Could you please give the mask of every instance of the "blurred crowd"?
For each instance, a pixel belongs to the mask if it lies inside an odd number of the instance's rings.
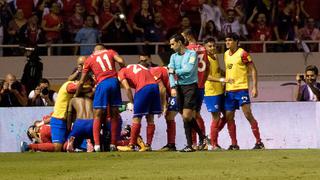
[[[282,43],[283,41],[320,40],[319,26],[320,14],[320,7],[317,0],[0,0],[0,44],[18,44],[22,46],[36,46],[37,44],[72,43],[84,44],[134,42],[166,42],[172,34],[181,32],[185,29],[191,28],[201,42],[208,36],[212,36],[217,40],[223,40],[226,34],[232,32],[239,34],[242,40],[259,41],[275,40],[280,44],[266,47],[277,52],[283,52],[302,49],[302,46],[292,46]],[[81,47],[55,48],[53,54],[84,55],[91,54],[93,46],[79,46]],[[0,48],[0,56],[21,55],[23,51],[18,48]],[[128,54],[141,51],[143,47],[125,48],[114,47],[120,54]],[[262,52],[262,44],[253,44],[249,49],[253,52]],[[310,51],[318,51],[318,44],[308,44]]]

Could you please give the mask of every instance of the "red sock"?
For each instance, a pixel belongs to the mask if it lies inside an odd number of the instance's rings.
[[[132,123],[131,129],[130,144],[132,145],[136,145],[137,143],[137,137],[138,137],[140,133],[141,123]]]
[[[218,132],[219,132],[223,129],[227,122],[225,118],[226,117],[222,117],[219,121],[218,128]]]
[[[42,143],[38,144],[30,144],[29,147],[31,149],[34,151],[38,151],[49,152],[54,152],[55,148],[54,149],[54,144],[52,143]]]
[[[192,143],[193,145],[197,145],[197,135],[195,130],[193,129],[191,130],[192,136]]]
[[[204,120],[203,120],[201,116],[198,116],[196,120],[198,125],[201,130],[202,134],[206,135],[205,128]]]
[[[155,130],[155,124],[147,124],[147,144],[150,145],[152,144],[152,142]]]
[[[218,145],[218,127],[219,121],[215,120],[212,120],[211,122],[211,126],[210,131],[211,129],[210,137],[211,141],[211,145],[214,146]]]
[[[258,125],[258,122],[255,120],[254,120],[250,122],[252,131],[256,139],[256,142],[259,143],[261,142],[260,133]]]
[[[93,124],[93,136],[95,145],[100,145],[100,136],[101,126],[101,122],[99,118],[95,118]]]
[[[231,140],[232,145],[237,145],[236,129],[236,125],[234,120],[230,121],[228,121],[227,124],[229,133]]]
[[[167,122],[166,120],[167,126],[167,140],[168,144],[175,144],[176,132],[176,124],[174,120],[168,120]]]
[[[121,140],[117,141],[117,146],[125,146],[129,145],[129,142],[131,141],[127,140]]]
[[[115,145],[117,142],[118,127],[119,125],[119,118],[112,118],[111,121],[111,144]]]

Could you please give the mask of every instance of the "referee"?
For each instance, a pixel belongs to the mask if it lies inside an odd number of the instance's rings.
[[[179,107],[179,111],[182,115],[187,142],[187,146],[180,151],[183,152],[191,152],[195,151],[192,147],[192,128],[199,134],[200,145],[203,145],[205,137],[202,133],[194,117],[197,103],[197,99],[198,87],[197,85],[198,81],[198,67],[197,56],[196,52],[192,50],[188,50],[184,45],[185,41],[184,37],[180,34],[176,34],[170,38],[170,47],[176,52],[170,56],[170,62],[168,66],[169,70],[169,76],[171,91],[171,96],[177,96],[177,102]]]

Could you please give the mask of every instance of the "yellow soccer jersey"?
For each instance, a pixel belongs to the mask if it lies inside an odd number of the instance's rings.
[[[223,87],[221,82],[208,81],[208,79],[205,83],[205,96],[213,96],[220,95],[224,93]],[[209,64],[210,62],[209,76],[216,77],[216,78],[220,78],[221,77],[220,68],[218,60],[215,60],[209,56],[208,55]]]
[[[240,48],[233,54],[231,54],[230,50],[227,50],[224,55],[224,58],[226,70],[226,79],[232,79],[235,81],[232,83],[226,83],[226,91],[232,91],[248,89],[248,71],[247,67],[248,63],[252,63],[252,59],[250,55],[244,50]]]
[[[52,116],[59,119],[66,119],[67,114],[67,110],[69,101],[73,96],[75,94],[72,94],[68,93],[67,89],[67,85],[68,87],[69,83],[73,83],[73,81],[68,81],[64,83],[59,90],[55,104],[54,108],[54,112],[53,112]]]

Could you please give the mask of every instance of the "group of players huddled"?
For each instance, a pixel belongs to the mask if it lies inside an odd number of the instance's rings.
[[[113,151],[150,151],[155,131],[154,114],[164,114],[167,126],[167,144],[159,150],[164,151],[176,151],[176,124],[174,119],[177,113],[181,113],[188,146],[179,151],[184,152],[192,152],[196,150],[221,150],[218,141],[218,132],[227,124],[231,142],[229,150],[239,150],[236,135],[236,127],[234,118],[235,110],[241,108],[249,122],[256,140],[255,149],[264,149],[264,145],[261,141],[258,124],[251,112],[248,79],[248,72],[252,73],[253,86],[251,93],[252,97],[257,97],[257,72],[250,56],[247,52],[238,46],[239,37],[235,34],[229,34],[226,38],[226,46],[228,50],[224,53],[225,73],[219,66],[219,62],[215,50],[215,38],[207,38],[203,45],[197,44],[191,30],[187,29],[180,34],[176,34],[170,38],[170,47],[176,52],[171,57],[168,66],[154,66],[144,55],[140,55],[138,64],[132,64],[126,65],[123,58],[113,50],[107,49],[101,44],[96,45],[92,54],[84,60],[83,56],[78,69],[81,74],[80,80],[69,80],[62,85],[59,91],[53,112],[50,116],[46,116],[42,121],[36,121],[28,130],[28,135],[33,144],[21,143],[21,150],[56,152],[63,151],[73,152],[79,150],[84,150],[88,152]],[[133,111],[132,124],[121,131],[122,120],[119,112],[123,110],[120,88],[122,87],[125,91],[129,101],[126,106],[127,110]],[[205,124],[200,113],[203,100],[212,116],[210,128],[210,139],[206,137]],[[141,122],[143,115],[147,121],[145,144],[140,136]],[[135,89],[134,96],[130,88]],[[116,69],[116,63],[120,68]],[[197,143],[197,133],[199,138]]]

